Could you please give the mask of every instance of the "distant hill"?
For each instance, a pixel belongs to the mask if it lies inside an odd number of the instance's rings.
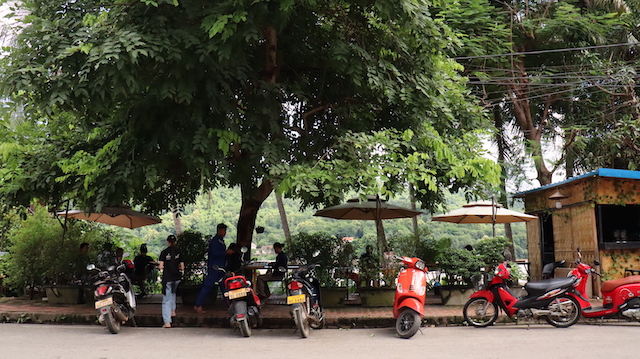
[[[183,229],[192,229],[207,234],[215,234],[216,225],[221,222],[225,223],[229,226],[226,240],[228,244],[236,239],[236,225],[240,208],[240,191],[233,189],[219,189],[200,196],[195,204],[189,205],[183,209],[181,219]],[[374,221],[336,220],[312,216],[316,210],[301,211],[299,202],[284,198],[284,204],[291,233],[306,232],[310,233],[322,231],[341,237],[354,237],[356,241],[373,241],[376,235]],[[462,247],[486,236],[492,236],[491,224],[459,224],[432,222],[430,213],[418,216],[418,224],[421,229],[426,229],[436,240],[445,237],[451,238],[454,246]],[[258,214],[256,225],[266,228],[263,234],[254,233],[254,242],[258,247],[271,246],[275,241],[284,242],[284,234],[275,198],[272,194],[264,203]],[[158,253],[164,248],[166,236],[175,232],[172,215],[168,213],[162,216],[163,223],[126,232],[133,237],[137,237],[148,244],[150,253]],[[411,235],[412,231],[411,219],[383,220],[386,237]],[[524,222],[512,225],[516,242],[516,258],[526,258],[526,228]],[[461,208],[466,202],[462,195],[451,195],[447,198],[449,210]],[[408,196],[400,196],[390,201],[398,206],[410,207]],[[496,225],[496,235],[504,236],[504,225]],[[263,256],[269,258],[271,253]]]

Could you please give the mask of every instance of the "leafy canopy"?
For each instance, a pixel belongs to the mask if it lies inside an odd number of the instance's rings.
[[[27,128],[11,128],[20,137],[2,157],[5,164],[0,195],[13,203],[26,204],[34,197],[47,199],[56,204],[72,197],[81,207],[99,209],[105,205],[128,203],[156,212],[193,201],[200,190],[239,184],[243,189],[243,203],[261,203],[276,183],[300,180],[288,176],[315,165],[320,158],[344,158],[346,164],[355,165],[357,158],[340,148],[360,135],[369,141],[389,134],[400,150],[386,146],[387,165],[360,175],[390,178],[384,192],[395,192],[403,181],[415,182],[424,200],[434,200],[443,188],[467,187],[475,180],[493,179],[494,169],[479,159],[473,131],[484,124],[479,107],[470,100],[457,64],[442,52],[456,39],[444,22],[431,18],[429,1],[401,0],[352,1],[334,0],[270,1],[266,0],[178,1],[25,0],[14,5],[21,14],[19,33],[5,60],[0,84],[13,112],[23,114]],[[291,193],[309,202],[334,202],[347,188],[360,186],[349,178],[340,183],[332,180],[322,185],[328,195],[307,185],[290,184]],[[372,147],[349,153],[359,157]]]

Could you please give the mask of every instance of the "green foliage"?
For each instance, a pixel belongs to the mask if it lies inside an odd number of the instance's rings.
[[[27,206],[34,197],[56,205],[72,197],[79,208],[99,210],[102,206],[125,203],[156,213],[196,201],[200,191],[240,185],[245,208],[238,221],[238,239],[242,245],[250,245],[256,212],[273,187],[295,172],[289,168],[313,168],[320,159],[331,155],[341,136],[384,136],[384,129],[400,135],[413,146],[391,152],[382,175],[370,165],[359,180],[345,177],[333,182],[330,190],[312,180],[287,185],[293,195],[303,197],[303,203],[339,201],[335,194],[354,189],[372,193],[374,178],[390,178],[392,183],[385,184],[384,194],[398,192],[400,179],[415,183],[424,205],[431,207],[444,188],[475,186],[475,180],[490,179],[496,170],[475,149],[478,128],[485,127],[480,107],[470,97],[458,72],[463,68],[443,53],[456,37],[444,22],[431,18],[431,2],[407,0],[274,2],[265,0],[211,1],[132,1],[128,3],[89,0],[72,3],[58,0],[26,0],[15,3],[17,18],[20,30],[6,50],[0,81],[8,110],[24,119],[24,126],[11,127],[1,143],[0,192],[1,200]],[[325,166],[324,176],[335,175]]]
[[[437,257],[438,263],[441,270],[446,276],[448,284],[471,284],[471,276],[478,274],[481,270],[485,272],[492,272],[498,264],[504,262],[504,258],[503,254],[505,249],[509,244],[509,240],[505,238],[498,237],[494,238],[484,238],[476,242],[472,250],[456,248],[445,248]],[[522,273],[516,273],[516,275],[522,275]],[[517,267],[517,264],[513,264]]]
[[[192,230],[185,230],[184,232],[177,236],[177,245],[181,252],[182,257],[185,267],[183,278],[184,285],[196,285],[202,282],[206,273],[206,255],[208,251],[208,243],[207,241],[200,232]]]
[[[471,276],[478,273],[483,264],[477,255],[471,251],[465,249],[455,248],[447,248],[436,257],[441,271],[446,275],[447,284],[467,284],[471,283]]]
[[[49,215],[44,207],[36,207],[35,213],[29,215],[14,229],[10,233],[12,244],[9,249],[9,254],[5,257],[6,283],[17,291],[22,292],[25,288],[48,284],[67,284],[77,279],[77,274],[83,270],[77,266],[84,264],[86,260],[78,261],[78,252],[80,243],[87,242],[90,246],[89,260],[94,259],[96,255],[101,249],[108,232],[87,222],[80,222],[70,221],[67,225],[67,229],[63,236],[63,229],[60,222]]]
[[[485,272],[492,272],[496,266],[505,261],[504,254],[505,249],[509,246],[510,242],[509,239],[502,237],[498,237],[492,238],[488,237],[480,240],[473,247],[474,252],[479,258],[483,265]]]
[[[349,272],[354,258],[353,247],[342,239],[322,232],[314,233],[306,233],[302,232],[292,236],[290,246],[287,251],[291,261],[300,260],[306,263],[316,263],[321,266],[315,271],[322,286],[334,286],[339,283],[340,279],[346,279],[345,274]]]

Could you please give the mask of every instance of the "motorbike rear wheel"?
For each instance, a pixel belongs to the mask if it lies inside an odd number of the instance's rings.
[[[416,334],[420,327],[421,323],[421,318],[420,314],[413,310],[407,308],[401,312],[396,321],[396,330],[399,336],[406,339],[410,338]]]
[[[475,327],[486,327],[491,325],[498,319],[499,310],[496,304],[487,300],[486,298],[478,297],[470,300],[466,303],[463,309],[463,314],[466,322]]]
[[[242,317],[236,320],[243,337],[247,337],[251,336],[251,326],[249,322],[249,319],[247,311],[247,303],[244,301],[237,301],[233,302],[231,308],[234,315],[237,319],[239,314]]]
[[[118,334],[120,329],[121,325],[120,321],[117,320],[111,311],[110,311],[106,313],[106,317],[105,319],[106,325],[111,334]]]
[[[553,314],[546,317],[547,322],[555,327],[562,328],[567,328],[577,323],[581,315],[581,308],[577,300],[571,296],[563,295],[555,299],[549,304],[548,308]]]
[[[306,338],[309,336],[310,330],[309,318],[308,318],[306,305],[302,304],[298,308],[294,308],[294,320],[302,338]]]

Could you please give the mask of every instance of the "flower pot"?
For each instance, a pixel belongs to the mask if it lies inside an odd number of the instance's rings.
[[[363,287],[359,290],[362,306],[365,307],[389,307],[393,306],[396,288],[392,287]]]
[[[337,307],[341,307],[345,305],[345,300],[347,293],[347,287],[321,287],[320,291],[321,299],[322,306],[326,308]]]
[[[77,285],[53,285],[51,286],[46,286],[45,291],[47,299],[50,304],[79,304],[83,303],[83,294],[84,296],[83,286]]]
[[[475,292],[474,289],[467,286],[438,286],[442,302],[445,305],[454,305],[461,306],[465,305],[471,295]]]

